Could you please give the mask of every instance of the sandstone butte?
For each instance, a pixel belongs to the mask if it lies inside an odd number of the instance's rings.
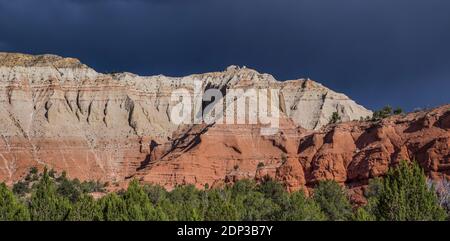
[[[395,116],[379,121],[359,121],[373,114],[343,94],[337,93],[309,79],[278,81],[272,76],[244,67],[230,66],[224,71],[178,77],[156,76],[139,76],[129,73],[100,74],[76,59],[49,55],[31,55],[0,52],[0,180],[10,184],[22,178],[31,166],[53,168],[59,171],[65,170],[71,178],[78,178],[82,180],[101,180],[120,185],[135,177],[144,183],[157,183],[169,189],[181,184],[193,184],[198,187],[221,185],[245,178],[260,180],[268,175],[284,183],[289,191],[302,189],[308,191],[320,180],[332,179],[350,188],[356,202],[370,178],[382,176],[388,168],[403,159],[419,162],[431,179],[450,178],[450,104],[433,109]],[[260,135],[261,125],[255,124],[226,125],[220,124],[175,125],[170,119],[170,111],[174,104],[170,100],[171,92],[178,88],[192,89],[194,79],[202,82],[202,89],[216,88],[222,90],[237,88],[278,88],[281,106],[280,130],[275,135],[265,136]],[[335,111],[342,117],[342,123],[329,125],[329,120]]]

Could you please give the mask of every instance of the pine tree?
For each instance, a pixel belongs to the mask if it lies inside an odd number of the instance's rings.
[[[445,211],[439,206],[436,193],[427,186],[426,177],[423,171],[417,163],[408,164],[406,161],[402,161],[396,168],[391,169],[383,180],[382,190],[378,194],[373,197],[375,203],[373,211],[378,220],[409,221],[422,220],[444,220],[446,216]]]
[[[353,216],[353,221],[376,221],[376,217],[371,213],[364,207],[359,207],[355,212]]]
[[[228,189],[231,193],[231,198],[233,203],[237,210],[239,216],[239,220],[246,221],[264,220],[265,214],[261,213],[267,209],[261,210],[260,206],[264,205],[265,199],[264,195],[260,193],[255,191],[256,183],[252,181],[248,180],[240,180],[233,184],[234,185]]]
[[[110,193],[99,200],[99,206],[101,211],[102,219],[102,220],[107,221],[127,221],[129,220],[127,208],[126,204],[120,196],[119,196],[115,193]]]
[[[291,194],[290,199],[290,204],[288,209],[284,210],[282,220],[289,221],[317,221],[326,220],[326,216],[321,210],[318,204],[314,200],[310,199],[305,196],[304,192],[298,191]]]
[[[57,188],[57,193],[67,198],[73,203],[75,203],[82,194],[81,188],[80,187],[81,185],[78,179],[70,180],[64,177],[59,179],[59,184]]]
[[[99,206],[92,196],[91,196],[87,194],[82,194],[84,195],[81,195],[73,206],[69,214],[68,219],[68,220],[73,221],[101,221],[102,219],[102,214]]]
[[[230,199],[231,195],[224,190],[214,189],[208,192],[208,205],[205,214],[205,221],[237,221],[239,218],[238,212],[236,208]]]
[[[341,122],[342,119],[338,112],[333,112],[331,117],[329,121],[329,124],[335,124]]]
[[[29,214],[26,208],[14,195],[6,186],[3,182],[0,185],[0,221],[24,221],[29,220]]]
[[[179,186],[170,192],[169,197],[170,201],[172,204],[173,211],[176,212],[176,217],[177,221],[202,221],[205,209],[203,204],[202,206],[202,201],[200,197],[202,193],[192,185],[188,185],[186,186]]]
[[[231,199],[238,212],[239,220],[246,221],[255,221],[270,220],[273,215],[280,210],[279,206],[270,199],[266,198],[264,194],[257,191],[255,181],[243,180],[237,182],[232,186],[231,191]]]
[[[393,114],[398,115],[403,113],[403,109],[401,108],[396,108],[393,112]]]
[[[55,183],[49,177],[47,169],[45,167],[43,175],[41,179],[37,184],[36,189],[33,193],[30,200],[29,207],[30,215],[32,220],[37,221],[61,221],[66,220],[70,211],[71,207],[70,201],[68,199],[61,196],[57,193]]]
[[[289,196],[284,186],[280,183],[273,180],[267,175],[263,180],[263,182],[258,186],[257,190],[264,194],[265,198],[271,201],[277,205],[271,208],[275,210],[273,210],[268,218],[270,220],[280,220],[283,215],[283,210],[289,209]]]
[[[261,184],[259,185],[257,190],[265,195],[265,197],[269,199],[274,201],[276,203],[281,206],[283,206],[287,205],[289,198],[288,194],[282,184],[273,180],[270,177],[266,176]]]
[[[130,183],[126,192],[124,193],[123,198],[127,208],[129,220],[137,221],[160,220],[164,220],[168,218],[164,214],[159,208],[155,208],[151,202],[148,196],[143,189],[135,179]]]
[[[161,198],[163,199],[159,199],[155,207],[163,212],[163,216],[164,215],[161,219],[161,220],[168,221],[177,221],[184,220],[179,217],[180,204],[176,205],[169,199],[167,198]],[[198,218],[196,219],[191,219],[194,220],[202,220],[202,218]]]
[[[352,214],[352,208],[350,203],[344,191],[337,182],[329,180],[325,181],[320,181],[314,189],[313,198],[320,207],[321,209],[326,215],[329,220],[338,221],[347,220],[351,218]]]

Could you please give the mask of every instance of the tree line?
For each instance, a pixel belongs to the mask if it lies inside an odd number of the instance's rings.
[[[442,199],[442,192],[436,192],[436,188],[428,183],[423,171],[417,164],[404,161],[390,170],[384,178],[372,179],[365,193],[367,204],[360,207],[354,207],[350,202],[345,188],[333,181],[320,181],[315,187],[312,195],[308,197],[301,191],[287,193],[283,185],[268,178],[260,183],[245,179],[221,188],[207,188],[200,190],[191,185],[179,186],[170,191],[156,185],[140,185],[138,181],[132,181],[126,190],[106,194],[100,198],[94,199],[91,192],[105,192],[103,183],[98,182],[82,182],[68,179],[64,173],[60,175],[46,169],[40,174],[34,167],[23,181],[17,182],[11,190],[4,183],[0,184],[0,220],[19,221],[31,220],[36,221],[50,220],[55,221],[142,221],[147,220],[166,221],[170,220],[181,221],[205,221],[240,220],[249,221],[258,220],[291,221],[354,220],[358,221],[393,220],[449,220],[448,201]]]

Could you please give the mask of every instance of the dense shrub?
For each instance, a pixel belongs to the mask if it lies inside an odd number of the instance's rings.
[[[341,122],[342,119],[338,112],[333,112],[331,118],[330,116],[329,124],[335,124]]]
[[[403,113],[403,110],[400,108],[393,109],[391,106],[386,106],[379,110],[374,112],[372,117],[371,120],[374,121],[382,120],[383,119],[389,117],[393,115],[398,115]]]

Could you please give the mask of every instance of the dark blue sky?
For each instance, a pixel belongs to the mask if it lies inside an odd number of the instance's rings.
[[[143,75],[163,74],[177,76],[222,69],[231,64],[245,65],[272,74],[279,80],[306,77],[316,80],[333,89],[345,93],[367,108],[376,109],[388,104],[411,110],[417,107],[430,107],[450,102],[450,1],[444,0],[185,0],[0,0],[0,51],[7,51],[31,53],[50,53],[77,58],[100,71],[128,71]]]

